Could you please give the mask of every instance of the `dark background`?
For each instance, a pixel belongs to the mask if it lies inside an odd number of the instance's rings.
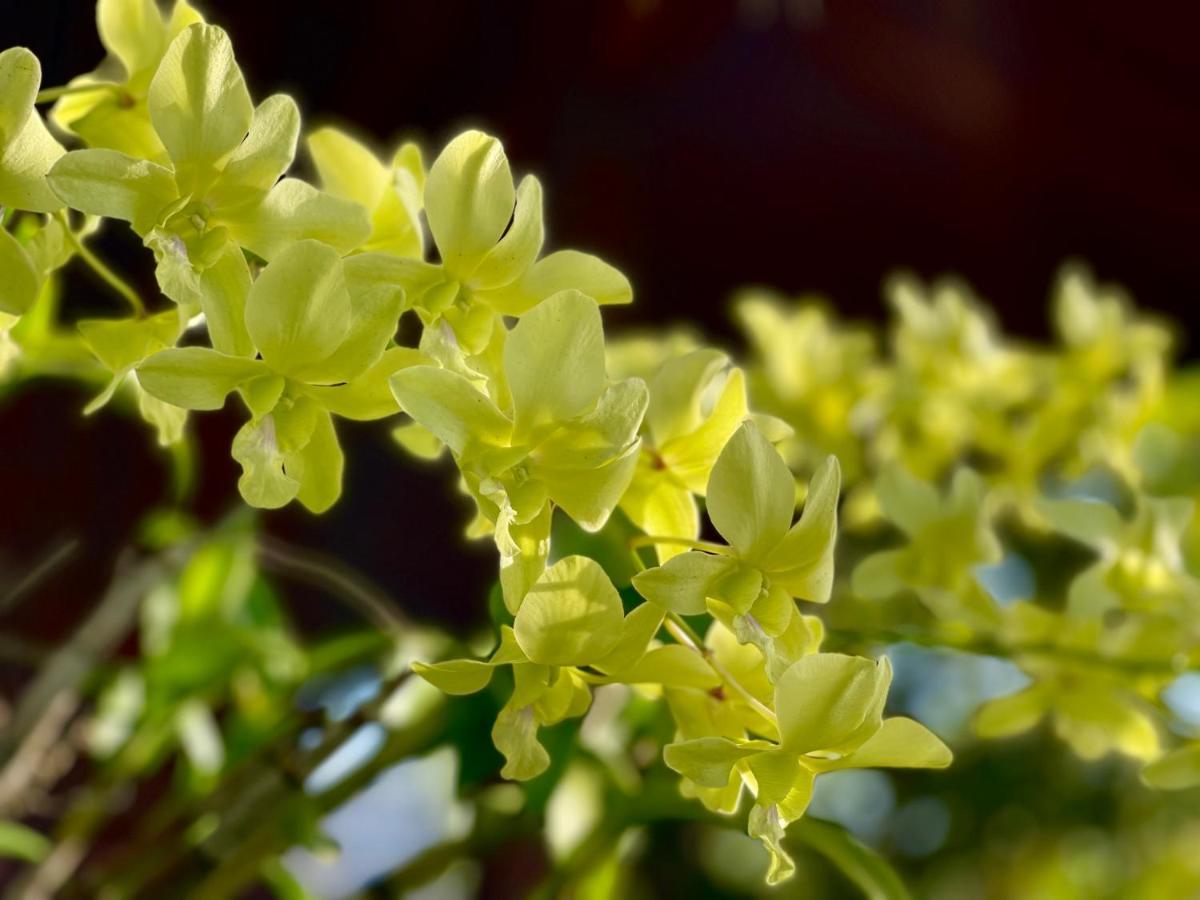
[[[689,321],[732,343],[726,303],[732,289],[751,282],[827,296],[844,316],[879,319],[881,279],[899,265],[930,277],[950,270],[967,278],[1015,334],[1045,336],[1047,291],[1058,264],[1070,256],[1091,261],[1101,277],[1125,283],[1140,303],[1190,326],[1200,264],[1196,251],[1200,182],[1200,60],[1187,4],[1151,5],[948,0],[861,3],[812,0],[540,2],[324,2],[308,8],[288,0],[200,0],[207,18],[228,28],[256,100],[281,89],[296,94],[310,124],[349,122],[384,146],[409,136],[422,140],[428,160],[464,124],[483,126],[503,138],[517,174],[534,170],[545,183],[549,245],[596,251],[628,273],[638,293],[634,307],[605,314],[611,327]],[[136,522],[166,490],[166,469],[139,425],[111,416],[79,420],[84,394],[58,384],[26,385],[0,409],[0,580],[13,579],[64,538],[81,537],[82,550],[45,590],[49,604],[24,604],[21,629],[65,630],[93,601]],[[337,556],[378,582],[408,611],[460,626],[480,619],[496,559],[489,543],[465,545],[460,536],[470,505],[455,493],[451,466],[422,467],[397,454],[383,424],[338,426],[347,456],[346,493],[333,511],[317,519],[297,507],[264,517],[275,536]],[[27,44],[41,57],[46,87],[92,68],[101,57],[90,0],[0,1],[0,46]],[[195,418],[204,446],[195,510],[212,518],[236,504],[236,468],[227,451],[241,413],[231,409]],[[110,251],[126,271],[139,267],[147,294],[153,283],[145,250],[119,242]],[[295,609],[326,626],[334,611],[299,597]],[[85,275],[73,283],[87,304]]]

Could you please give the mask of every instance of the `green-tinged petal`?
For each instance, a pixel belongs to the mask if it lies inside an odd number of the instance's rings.
[[[288,95],[276,94],[263,101],[254,112],[253,119],[248,135],[232,154],[223,168],[218,182],[208,199],[210,203],[221,206],[225,192],[237,188],[249,188],[265,191],[271,188],[291,165],[295,155],[300,129],[300,112],[294,100]]]
[[[550,467],[561,467],[572,470],[600,466],[624,454],[637,443],[639,430],[647,403],[647,391],[644,382],[638,378],[629,378],[608,385],[591,411],[558,429],[539,445],[534,455],[540,464]]]
[[[32,114],[41,79],[41,67],[37,57],[25,47],[12,47],[0,53],[0,147],[9,143],[19,134]]]
[[[519,282],[488,294],[488,302],[499,311],[507,315],[521,315],[548,297],[565,290],[577,290],[593,298],[601,305],[630,303],[634,295],[629,280],[617,269],[595,256],[573,250],[562,250],[550,254],[533,264]]]
[[[629,669],[643,657],[651,640],[657,632],[664,618],[664,611],[654,604],[644,603],[632,610],[623,620],[620,639],[615,647],[602,659],[594,663],[594,667],[604,672],[612,673]]]
[[[138,366],[138,378],[144,390],[161,400],[184,409],[211,410],[222,408],[226,396],[240,385],[268,371],[262,362],[241,357],[227,356],[217,351],[201,347],[163,349]]]
[[[639,447],[635,444],[613,460],[597,467],[578,467],[540,463],[536,469],[537,475],[545,485],[551,500],[586,531],[595,532],[603,528],[631,481],[637,462]]]
[[[390,175],[386,167],[371,150],[341,130],[331,127],[323,127],[310,134],[306,141],[323,189],[334,196],[358,203],[368,210],[374,210],[389,185]]]
[[[154,0],[99,0],[96,11],[97,25],[102,44],[122,63],[127,79],[157,65],[167,45],[167,27]]]
[[[1200,785],[1200,744],[1195,744],[1179,748],[1146,766],[1142,773],[1143,780],[1152,787],[1170,790],[1186,789]]]
[[[875,482],[875,491],[880,505],[887,518],[911,537],[942,514],[941,502],[934,487],[914,477],[898,465],[890,465],[885,467]]]
[[[486,290],[509,284],[521,276],[533,263],[541,249],[544,238],[542,210],[542,191],[540,183],[534,176],[525,176],[516,193],[516,204],[511,225],[499,242],[489,250],[470,277],[470,285],[474,288]]]
[[[362,244],[369,236],[371,228],[367,210],[355,203],[334,197],[298,179],[284,178],[259,200],[216,211],[212,222],[225,224],[238,244],[269,261],[295,242],[307,239],[322,241],[344,255]]]
[[[50,839],[34,829],[19,822],[0,818],[0,858],[35,864],[40,863],[54,850],[54,844]]]
[[[544,301],[523,317],[511,331],[504,348],[504,368],[512,398],[517,433],[527,434],[539,425],[570,420],[588,411],[604,391],[606,379],[603,329],[598,308],[593,300],[577,292],[563,292]]]
[[[731,572],[737,562],[731,558],[693,550],[673,557],[663,565],[637,574],[633,578],[633,587],[646,599],[668,610],[684,615],[697,615],[707,612],[706,598],[713,594],[718,582]]]
[[[21,315],[32,306],[38,295],[42,280],[27,252],[8,231],[0,228],[0,312],[16,315]]]
[[[496,747],[504,756],[506,761],[500,773],[506,779],[522,781],[532,779],[546,770],[550,761],[548,754],[537,739],[538,724],[532,705],[515,706],[510,702],[500,711],[492,730],[492,738]]]
[[[151,395],[142,388],[137,391],[139,413],[145,421],[155,428],[158,446],[168,447],[178,443],[183,437],[188,415],[186,410],[164,402]]]
[[[792,791],[798,781],[811,784],[812,776],[801,764],[798,755],[787,750],[771,748],[747,758],[747,766],[754,777],[757,785],[756,800],[760,805],[772,805],[781,804]]]
[[[766,878],[768,884],[775,885],[791,877],[795,872],[795,862],[783,846],[785,833],[777,806],[764,807],[756,804],[750,810],[747,828],[748,835],[761,841],[770,855],[770,862]]]
[[[548,568],[530,589],[516,613],[514,629],[518,643],[531,661],[547,665],[570,666],[586,665],[603,659],[620,641],[623,616],[620,597],[601,567],[593,560],[580,556],[569,556]]]
[[[724,737],[705,737],[669,744],[664,748],[663,755],[665,764],[677,773],[703,787],[714,788],[725,788],[733,774],[733,767],[741,760],[762,751],[763,742],[747,742],[737,743]]]
[[[390,386],[390,377],[400,370],[429,363],[429,358],[416,349],[396,346],[386,350],[376,363],[349,383],[335,386],[310,386],[305,388],[306,393],[333,414],[346,418],[364,421],[380,419],[401,412],[400,408]]]
[[[720,454],[710,476],[707,493],[708,514],[718,532],[746,559],[755,560],[770,552],[785,535],[791,522],[795,498],[794,480],[782,458],[752,423],[746,422],[739,427]]]
[[[405,293],[398,285],[386,285],[372,277],[377,271],[380,254],[360,254],[347,259],[343,265],[346,287],[350,302],[349,328],[334,351],[319,367],[321,371],[313,374],[324,376],[313,380],[336,381],[353,381],[377,363],[396,332],[399,318],[405,302]]]
[[[352,320],[351,303],[344,279],[341,259],[333,248],[315,241],[304,241],[289,246],[264,268],[252,285],[246,302],[245,321],[250,336],[265,362],[275,371],[305,381],[310,373],[317,372],[350,331]]]
[[[767,555],[763,565],[772,582],[784,588],[792,596],[818,603],[827,602],[830,596],[834,573],[834,554],[837,532],[837,509],[840,487],[840,469],[836,458],[831,456],[820,466],[811,479],[803,513],[800,519],[777,546]]]
[[[1099,500],[1077,499],[1043,499],[1036,504],[1036,509],[1056,531],[1090,546],[1107,546],[1117,540],[1124,528],[1121,516],[1113,506]]]
[[[157,132],[175,165],[176,172],[189,190],[204,183],[222,160],[238,147],[250,129],[255,110],[241,72],[235,60],[232,45],[224,30],[214,25],[195,24],[183,31],[168,47],[150,85],[148,97],[149,114]]]
[[[712,469],[721,452],[748,414],[744,375],[740,369],[733,369],[729,373],[716,403],[696,429],[670,439],[660,446],[659,454],[664,466],[692,492],[702,495],[706,492]]]
[[[836,760],[811,759],[811,765],[819,769],[864,768],[945,768],[952,762],[953,756],[948,747],[933,733],[923,725],[909,718],[893,717],[884,720],[879,730],[850,755]]]
[[[515,615],[530,589],[544,573],[549,554],[552,511],[550,504],[545,504],[539,513],[528,523],[508,525],[504,539],[507,546],[501,547],[500,578],[504,603],[508,611]],[[501,536],[498,529],[497,533],[498,545]]]
[[[499,241],[513,214],[515,191],[507,159],[498,140],[481,132],[472,130],[461,134],[449,143],[432,165],[425,184],[425,205],[428,222],[443,263],[448,271],[460,277],[469,276],[482,257]]]
[[[728,357],[719,350],[704,348],[671,358],[664,362],[649,384],[650,398],[646,416],[646,427],[655,447],[661,447],[672,438],[689,435],[700,426],[704,419],[703,403],[706,392],[728,363]]]
[[[976,713],[972,723],[973,731],[980,737],[988,739],[1002,738],[1022,733],[1034,727],[1046,713],[1049,699],[1045,690],[1036,685],[1019,692],[992,700],[982,706]]]
[[[97,319],[81,320],[77,325],[82,338],[89,349],[109,371],[120,372],[135,366],[152,354],[174,345],[181,331],[181,325],[178,314],[174,309],[167,312],[143,318],[123,319]]]
[[[129,221],[136,232],[144,236],[153,229],[164,209],[179,197],[174,176],[168,169],[146,160],[138,160],[114,150],[91,149],[73,151],[62,157],[51,169],[48,178],[49,184],[68,206],[84,213]]]
[[[627,669],[614,673],[613,679],[628,684],[654,684],[675,688],[713,689],[721,685],[721,678],[702,656],[692,649],[676,643],[648,650],[640,660]]]
[[[301,449],[285,452],[283,460],[286,473],[299,482],[298,500],[311,512],[320,513],[330,508],[341,495],[344,459],[330,415],[326,410],[319,410],[315,416],[315,423],[310,437]]]
[[[64,152],[62,146],[53,138],[33,105],[41,77],[40,63],[28,49],[16,47],[0,52],[0,205],[35,212],[50,212],[61,208],[63,204],[46,183],[45,176],[53,164]]]
[[[199,276],[197,293],[213,348],[229,355],[252,357],[256,351],[245,324],[245,306],[251,287],[251,276],[245,257],[235,244],[226,244],[217,261]]]
[[[782,745],[797,753],[819,751],[844,752],[856,749],[881,727],[883,706],[891,680],[891,667],[886,657],[878,663],[870,659],[833,653],[819,653],[801,658],[785,672],[777,685],[775,707],[778,716]]]
[[[430,366],[416,366],[402,370],[391,377],[390,384],[396,399],[405,412],[431,432],[457,455],[462,456],[469,447],[478,445],[507,446],[512,429],[511,423],[496,407],[489,397],[459,373]]]
[[[275,416],[266,415],[259,419],[247,422],[235,436],[232,446],[232,456],[242,466],[243,472],[238,481],[239,490],[244,500],[251,506],[270,509],[284,506],[296,497],[300,489],[300,482],[284,472],[283,453],[279,445]]]
[[[679,537],[689,541],[698,538],[700,525],[698,509],[690,491],[676,484],[661,472],[645,463],[646,454],[644,450],[630,485],[622,497],[620,503],[621,508],[635,525],[647,535]],[[679,544],[659,543],[655,547],[660,564],[686,551],[687,547]]]
[[[416,422],[408,422],[392,429],[391,434],[392,438],[407,452],[418,459],[425,461],[434,461],[442,457],[446,446],[428,429]]]

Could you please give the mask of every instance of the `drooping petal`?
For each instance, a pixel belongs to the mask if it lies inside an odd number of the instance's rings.
[[[487,395],[474,386],[466,377],[456,372],[431,366],[416,366],[402,370],[390,378],[391,388],[402,409],[444,443],[457,455],[461,456],[473,445],[503,446],[508,444],[513,424],[499,410]]]
[[[0,228],[0,312],[15,315],[21,315],[32,306],[37,297],[41,284],[41,278],[27,252],[16,239],[6,230]]]
[[[649,569],[633,576],[633,587],[646,599],[668,610],[684,615],[698,615],[707,612],[706,598],[713,596],[719,582],[737,565],[733,558],[692,550],[673,557],[661,566]]]

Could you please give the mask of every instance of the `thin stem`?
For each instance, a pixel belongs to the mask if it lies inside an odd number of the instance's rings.
[[[681,644],[688,647],[701,655],[727,686],[762,717],[778,729],[778,721],[774,711],[761,702],[747,689],[734,676],[703,643],[698,634],[676,612],[668,612],[664,625],[668,632]]]
[[[61,97],[86,93],[103,92],[111,92],[116,93],[120,91],[121,86],[115,83],[107,82],[91,82],[93,83],[59,86],[45,89],[39,92],[36,97],[36,104],[42,104],[56,101]]]
[[[295,548],[280,540],[261,535],[257,540],[259,557],[264,567],[323,588],[342,600],[372,624],[393,638],[399,638],[410,626],[393,602],[384,592],[358,573],[343,566],[335,560],[308,549]]]
[[[145,305],[135,290],[87,247],[75,232],[71,230],[69,223],[63,214],[62,219],[67,238],[82,260],[111,288],[129,303],[136,316],[140,318],[146,315]]]
[[[654,535],[640,535],[630,539],[629,544],[631,548],[636,549],[642,547],[668,544],[688,547],[692,549],[701,550],[721,555],[727,555],[731,552],[728,547],[714,542],[695,540],[678,537]]]
[[[1189,668],[1193,661],[1184,656],[1180,658],[1162,659],[1112,656],[1097,652],[1045,642],[1030,644],[1010,644],[988,637],[954,640],[925,631],[897,629],[873,631],[827,628],[826,636],[848,643],[862,643],[885,644],[908,643],[931,648],[1009,659],[1031,656],[1049,657],[1098,667],[1130,672],[1169,675],[1177,674]]]

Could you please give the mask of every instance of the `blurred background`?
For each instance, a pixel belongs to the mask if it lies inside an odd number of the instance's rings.
[[[415,137],[428,155],[466,124],[500,135],[517,173],[535,172],[545,184],[548,245],[594,251],[621,268],[635,284],[635,304],[605,315],[609,329],[688,322],[737,352],[727,301],[739,286],[764,283],[791,295],[819,293],[845,318],[882,319],[881,281],[899,266],[925,276],[958,272],[993,306],[1004,329],[1029,338],[1048,335],[1046,298],[1056,268],[1068,257],[1091,261],[1100,277],[1125,284],[1142,307],[1193,325],[1200,261],[1195,251],[1200,195],[1200,64],[1186,4],[1150,11],[1128,4],[1015,3],[998,0],[839,2],[816,0],[609,0],[602,2],[297,3],[292,0],[197,0],[206,17],[229,30],[255,98],[286,90],[298,98],[309,124],[347,124],[382,148]],[[0,474],[0,576],[73,542],[72,558],[40,590],[55,604],[22,603],[3,627],[51,645],[73,629],[111,577],[113,559],[167,488],[170,470],[140,427],[116,416],[78,417],[86,394],[66,384],[27,384],[0,406],[0,434],[7,435]],[[449,464],[401,463],[385,428],[347,423],[338,426],[350,465],[341,503],[319,519],[294,507],[263,515],[263,529],[280,540],[341,559],[399,601],[406,615],[464,635],[483,622],[496,559],[490,543],[465,544],[459,535],[471,512]],[[58,85],[101,60],[90,0],[3,1],[0,45],[28,45],[42,59],[45,85]],[[1102,823],[1108,812],[1103,773],[1080,775],[1061,752],[1043,754],[1052,770],[1037,778],[1019,768],[1029,755],[991,750],[974,768],[969,752],[944,792],[990,785],[996,802],[1045,778],[1066,779],[1052,809],[1029,797],[1031,822],[1073,807]],[[237,504],[235,465],[226,451],[241,416],[234,410],[196,418],[201,450],[192,513],[212,522]],[[289,590],[289,609],[306,630],[335,629],[349,614],[299,583]],[[945,811],[915,810],[920,826],[877,823],[879,841],[904,843],[915,832],[948,827]],[[107,250],[124,271],[139,273],[149,294],[153,276],[137,243],[120,237]],[[660,836],[669,859],[696,853],[673,831]],[[116,310],[99,289],[79,309]],[[689,895],[701,887],[679,883],[659,894]],[[706,885],[716,895],[740,896],[740,887]],[[1012,820],[1000,840],[1030,825]]]

